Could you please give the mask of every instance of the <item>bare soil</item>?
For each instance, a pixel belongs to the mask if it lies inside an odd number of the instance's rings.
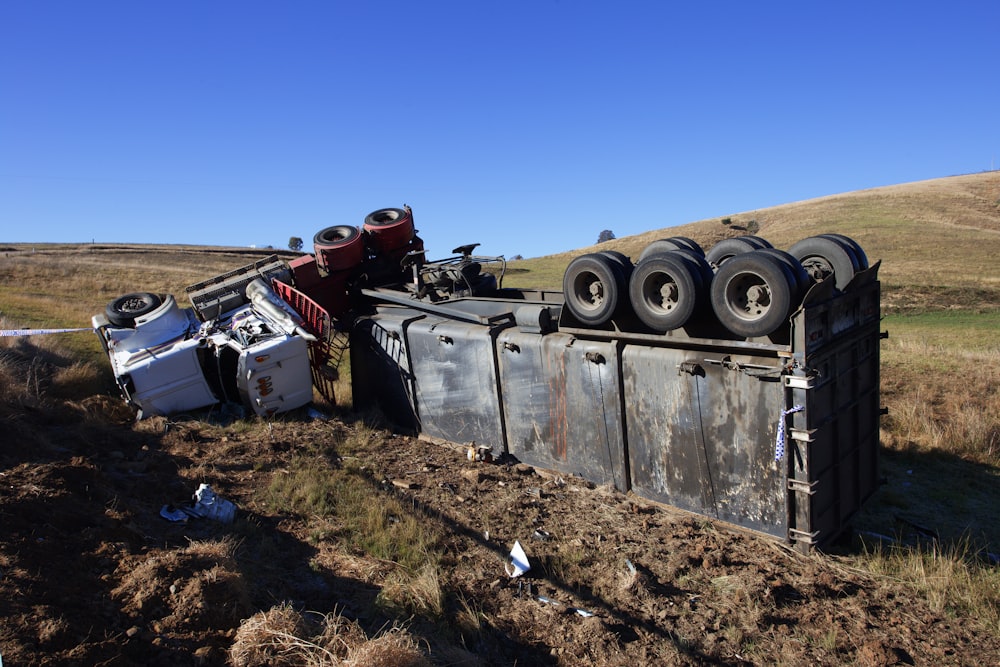
[[[343,419],[315,419],[304,413],[248,428],[195,419],[131,421],[131,415],[114,397],[96,395],[79,403],[3,414],[0,459],[0,653],[6,665],[226,665],[241,621],[283,603],[303,611],[343,614],[371,636],[392,624],[404,626],[433,664],[505,665],[806,664],[995,664],[1000,642],[969,619],[933,612],[919,595],[849,568],[836,555],[800,555],[774,540],[687,515],[610,489],[509,461],[469,462],[464,449],[377,430],[368,447],[350,455],[360,459],[373,498],[392,494],[440,540],[442,612],[396,617],[373,602],[396,565],[344,549],[333,532],[319,530],[314,519],[270,511],[260,498],[273,475],[283,474],[293,457],[312,446],[339,442],[359,425]],[[206,519],[172,523],[159,515],[162,505],[187,501],[202,481],[239,507],[236,520],[229,525]],[[531,570],[514,579],[504,570],[515,540],[527,551]]]

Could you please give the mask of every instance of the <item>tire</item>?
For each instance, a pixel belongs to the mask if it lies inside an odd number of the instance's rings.
[[[839,234],[831,233],[829,234],[818,235],[825,238],[830,238],[838,240],[852,249],[857,260],[858,270],[864,270],[869,268],[869,261],[865,252],[861,246],[856,241],[849,237]]]
[[[849,250],[840,240],[818,236],[813,236],[802,240],[793,245],[788,251],[794,258],[798,259],[814,282],[819,282],[826,279],[832,279],[837,289],[843,291],[858,269],[858,261],[853,252]]]
[[[714,276],[714,272],[711,266],[703,255],[689,249],[673,250],[673,254],[684,257],[698,268],[702,283],[702,287],[707,290]]]
[[[771,248],[774,246],[765,239],[761,237],[753,235],[744,235],[746,236],[739,237],[757,246],[757,249],[762,249]]]
[[[326,271],[331,272],[353,268],[362,262],[364,254],[364,244],[362,235],[359,229],[353,226],[345,225],[326,227],[315,235],[313,240],[317,264]]]
[[[687,249],[696,253],[704,257],[705,253],[699,244],[693,240],[685,237],[676,236],[664,239],[660,239],[652,242],[644,248],[638,259],[637,263],[649,256],[671,251]]]
[[[792,298],[793,302],[793,307],[801,299],[812,284],[811,278],[798,259],[785,251],[771,247],[758,250],[755,252],[766,254],[775,257],[788,269],[789,275],[792,280],[793,292]]]
[[[682,327],[688,322],[697,311],[704,298],[704,289],[699,265],[676,252],[663,253],[649,257],[638,265],[632,275],[629,285],[629,298],[634,312],[641,321],[655,331],[662,333]]]
[[[570,262],[564,274],[563,285],[565,305],[573,316],[583,324],[590,327],[602,326],[610,321],[619,308],[622,295],[627,288],[624,278],[624,272],[615,260],[599,253],[591,253],[576,258]]]
[[[377,251],[389,252],[403,248],[414,238],[415,230],[411,212],[407,209],[391,208],[386,208],[374,211],[366,216],[363,227],[371,239],[373,248]]]
[[[121,296],[108,303],[105,310],[105,315],[110,323],[118,327],[135,328],[135,320],[152,312],[162,305],[162,300],[158,295],[146,292],[137,292]]]
[[[739,337],[754,338],[771,334],[786,322],[792,307],[792,287],[786,270],[778,259],[764,253],[745,253],[730,258],[717,271],[710,290],[712,307],[720,323],[731,332]]]
[[[633,272],[634,266],[629,257],[618,251],[609,250],[598,253],[610,258],[621,267],[624,275],[625,285]]]
[[[705,255],[706,259],[712,267],[716,271],[727,261],[740,254],[741,254],[762,248],[757,237],[748,237],[744,236],[725,239],[714,245]]]

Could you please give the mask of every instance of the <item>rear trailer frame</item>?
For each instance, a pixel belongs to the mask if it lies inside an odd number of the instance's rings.
[[[613,322],[602,328],[580,327],[552,295],[506,289],[495,299],[457,298],[433,305],[389,290],[365,290],[371,311],[355,318],[349,337],[355,405],[378,405],[397,426],[441,440],[484,447],[535,466],[571,474],[677,508],[789,542],[804,552],[834,540],[878,485],[880,290],[876,265],[858,273],[842,293],[829,280],[815,284],[781,330],[761,339],[690,335],[717,332],[711,326],[652,334]]]

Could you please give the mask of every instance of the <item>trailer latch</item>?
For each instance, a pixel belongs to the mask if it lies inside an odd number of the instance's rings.
[[[696,362],[690,361],[686,361],[678,365],[678,376],[682,373],[686,373],[692,376],[705,377],[706,374],[704,368]]]

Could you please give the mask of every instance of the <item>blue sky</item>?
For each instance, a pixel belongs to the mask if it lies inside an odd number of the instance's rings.
[[[409,204],[431,257],[445,256],[457,245],[478,241],[483,254],[538,256],[593,244],[603,228],[621,236],[845,191],[1000,168],[1000,2],[662,2],[544,0],[366,2],[179,0],[156,2],[0,0],[0,241],[199,243],[214,245],[286,244],[335,224],[359,225],[372,209]]]

